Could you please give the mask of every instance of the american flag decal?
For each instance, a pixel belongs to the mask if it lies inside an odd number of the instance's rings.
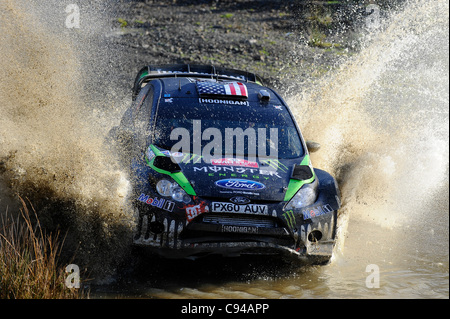
[[[238,82],[222,82],[202,81],[198,81],[197,86],[199,95],[218,95],[232,97],[239,97],[248,98],[248,92],[247,88],[244,83]]]

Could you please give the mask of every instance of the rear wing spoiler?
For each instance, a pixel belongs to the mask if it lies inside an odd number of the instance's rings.
[[[140,91],[145,85],[145,84],[154,79],[163,78],[191,77],[202,78],[207,78],[229,80],[245,82],[253,82],[262,85],[263,83],[261,78],[255,74],[243,71],[225,68],[221,68],[212,66],[204,65],[174,64],[168,65],[150,65],[145,67],[140,70],[135,80],[133,88],[133,100],[135,100]]]

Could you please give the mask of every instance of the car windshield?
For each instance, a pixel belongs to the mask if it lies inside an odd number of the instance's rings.
[[[195,99],[169,99],[161,101],[153,134],[153,144],[165,149],[170,150],[204,155],[206,153],[212,156],[225,156],[236,155],[244,157],[267,157],[285,159],[302,157],[304,152],[298,132],[290,115],[283,106],[269,104],[265,106],[249,107],[246,102],[242,102],[243,105],[227,105],[215,103],[201,104]]]

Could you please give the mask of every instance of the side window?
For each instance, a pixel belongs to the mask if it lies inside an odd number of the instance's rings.
[[[138,96],[135,101],[135,104],[133,108],[133,120],[136,120],[136,115],[137,117],[139,113],[143,111],[144,105],[148,99],[152,97],[153,95],[153,89],[152,85],[146,85],[140,92]]]
[[[122,118],[121,123],[121,127],[128,131],[133,132],[134,130],[134,123],[135,115],[142,105],[150,88],[150,86],[146,87],[144,87],[140,92],[136,99],[133,102],[131,106],[127,109]]]
[[[153,101],[154,94],[154,90],[152,85],[148,85],[140,92],[144,91],[148,92],[145,97],[140,99],[141,103],[137,104],[133,116],[134,127],[136,134],[138,146],[142,149],[146,147],[146,142],[150,133],[150,123]],[[138,101],[140,94],[136,100]]]

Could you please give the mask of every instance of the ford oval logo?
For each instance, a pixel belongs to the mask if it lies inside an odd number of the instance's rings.
[[[235,204],[240,205],[245,205],[250,203],[251,201],[251,200],[245,197],[239,196],[234,197],[230,198],[230,201]]]
[[[260,190],[265,189],[265,185],[255,181],[252,181],[240,179],[223,179],[225,180],[220,180],[214,183],[219,187],[228,189],[239,190]]]

